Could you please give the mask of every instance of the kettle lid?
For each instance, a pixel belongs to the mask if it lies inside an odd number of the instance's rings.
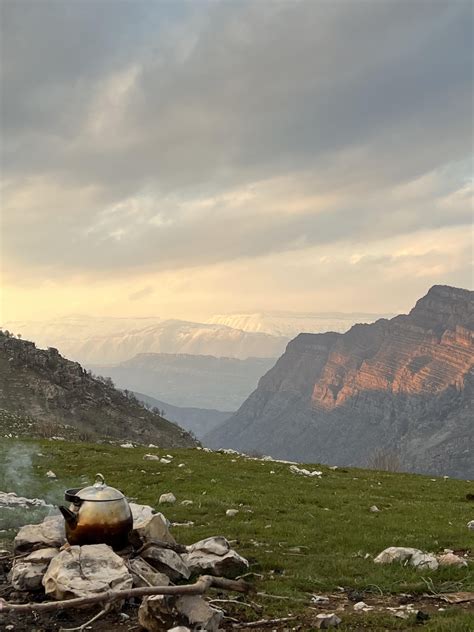
[[[75,496],[82,500],[95,501],[104,501],[119,500],[124,498],[124,495],[118,490],[107,485],[102,474],[97,473],[94,485],[86,487],[75,493]]]

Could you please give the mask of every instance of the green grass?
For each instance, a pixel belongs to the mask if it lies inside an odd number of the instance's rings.
[[[289,611],[304,613],[305,603],[291,599],[308,601],[308,594],[337,593],[337,586],[362,591],[367,601],[381,593],[386,596],[400,593],[423,594],[429,589],[438,592],[457,590],[474,591],[474,561],[465,569],[444,568],[433,572],[419,571],[399,565],[381,566],[364,557],[367,553],[373,557],[388,546],[411,546],[435,553],[445,548],[467,550],[473,547],[474,535],[465,525],[474,518],[474,502],[466,500],[466,494],[473,491],[473,484],[465,481],[346,468],[333,471],[324,466],[310,466],[323,471],[321,480],[291,474],[288,465],[196,450],[177,449],[163,450],[144,448],[125,449],[112,446],[79,444],[49,441],[25,441],[3,440],[0,446],[0,489],[60,502],[64,489],[93,481],[96,471],[103,473],[108,483],[121,489],[132,499],[158,508],[158,498],[162,493],[172,491],[178,499],[176,505],[160,507],[170,521],[176,522],[193,521],[195,526],[173,528],[177,541],[187,544],[208,536],[220,534],[235,542],[235,548],[251,562],[251,572],[264,576],[256,581],[256,591],[292,598],[287,600],[258,599],[265,606],[265,616],[285,616]],[[412,630],[413,622],[396,619],[391,615],[348,613],[340,630]],[[474,617],[464,608],[447,606],[446,612],[435,613],[423,629],[432,632],[444,630],[463,631],[474,630]],[[143,460],[145,453],[172,454],[174,458],[170,465]],[[58,475],[56,482],[46,479],[45,474],[50,468]],[[231,519],[224,514],[227,508],[239,509],[238,515]],[[381,513],[369,513],[369,506],[376,504]],[[184,507],[179,504],[188,498],[195,504]]]

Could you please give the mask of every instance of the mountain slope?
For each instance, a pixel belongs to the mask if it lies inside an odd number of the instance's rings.
[[[65,359],[54,349],[42,350],[37,348],[33,342],[19,340],[0,333],[0,410],[33,419],[38,427],[53,427],[66,424],[93,436],[104,436],[122,439],[130,439],[141,443],[151,442],[168,447],[188,447],[196,444],[189,434],[174,424],[147,410],[136,399],[127,397],[110,384],[92,377],[77,363]]]
[[[212,409],[208,409],[192,407],[177,407],[135,391],[134,395],[150,409],[156,408],[167,419],[190,431],[199,439],[211,430],[221,424],[231,416],[234,412],[228,412]]]
[[[235,358],[218,357],[203,355],[143,353],[115,366],[106,366],[88,365],[94,373],[111,377],[118,387],[146,394],[175,406],[235,411],[255,388],[260,378],[275,362],[275,358],[250,358],[243,360]]]
[[[242,450],[257,450],[283,458],[351,465],[366,465],[379,448],[398,458],[405,469],[470,477],[474,477],[474,430],[472,418],[474,387],[473,363],[474,292],[445,286],[434,286],[416,305],[409,314],[367,325],[356,325],[346,333],[302,334],[290,342],[285,353],[260,381],[257,389],[231,418],[204,438],[207,445],[231,447]]]
[[[148,352],[178,354],[209,355],[244,359],[250,357],[278,357],[284,350],[289,338],[265,333],[246,332],[223,325],[197,323],[178,320],[162,320],[155,318],[132,319],[128,318],[96,318],[75,316],[57,319],[50,322],[17,321],[4,323],[3,330],[7,329],[26,338],[35,340],[39,346],[54,346],[65,356],[83,364],[115,364],[129,359],[138,354]]]

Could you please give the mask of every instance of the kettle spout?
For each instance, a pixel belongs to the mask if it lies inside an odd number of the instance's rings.
[[[58,507],[64,518],[69,527],[73,529],[76,526],[77,522],[77,514],[71,511],[67,508],[63,506]]]

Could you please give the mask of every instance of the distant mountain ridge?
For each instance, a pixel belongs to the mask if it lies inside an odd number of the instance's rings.
[[[206,355],[142,353],[126,361],[113,366],[88,365],[94,373],[111,377],[116,385],[120,388],[142,393],[174,406],[193,408],[225,410],[235,411],[255,388],[260,378],[275,362],[275,358],[248,358],[244,360],[235,358],[217,357]]]
[[[278,357],[283,351],[288,341],[288,337],[276,336],[264,333],[247,332],[222,325],[189,322],[180,320],[99,318],[81,317],[72,317],[55,319],[49,322],[16,321],[4,323],[2,328],[20,334],[25,338],[34,339],[39,346],[54,346],[64,355],[83,364],[114,364],[130,359],[138,354],[146,352],[180,354],[203,355],[244,359],[251,357]]]
[[[186,431],[145,408],[136,398],[127,396],[113,387],[108,381],[94,378],[77,363],[63,358],[54,347],[46,350],[37,348],[33,342],[16,339],[0,331],[0,411],[33,420],[32,435],[37,430],[66,425],[82,432],[92,440],[95,436],[131,440],[142,443],[150,442],[167,447],[192,447],[197,443]]]
[[[151,409],[155,408],[160,410],[160,414],[165,418],[179,425],[192,433],[199,439],[208,432],[222,423],[232,415],[232,411],[225,412],[213,409],[207,409],[192,407],[177,407],[135,391],[134,395]]]
[[[231,418],[203,438],[212,447],[222,446],[243,450],[256,450],[278,457],[347,465],[367,465],[376,450],[382,449],[398,457],[403,469],[474,478],[474,428],[473,421],[474,375],[473,370],[474,292],[447,286],[434,286],[408,314],[365,325],[355,325],[347,333],[301,334],[289,343],[285,352],[275,365],[260,381],[258,387]]]

